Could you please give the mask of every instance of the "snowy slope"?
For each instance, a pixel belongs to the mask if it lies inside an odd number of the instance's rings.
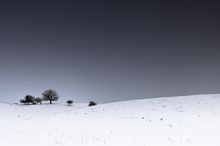
[[[0,104],[0,146],[11,146],[15,145],[24,146],[57,146],[114,146],[118,145],[123,146],[205,146],[220,146],[220,95],[199,95],[197,96],[190,96],[174,97],[158,98],[120,102],[99,105],[93,107],[89,107],[85,104],[74,104],[73,106],[69,107],[64,104],[58,104],[48,105],[50,104],[24,106],[18,105]]]

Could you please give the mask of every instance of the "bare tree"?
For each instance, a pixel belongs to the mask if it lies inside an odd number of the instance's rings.
[[[51,89],[47,89],[49,90],[45,90],[42,94],[44,100],[46,101],[50,101],[50,104],[52,104],[52,101],[57,101],[59,99],[59,95],[58,94],[55,90]]]

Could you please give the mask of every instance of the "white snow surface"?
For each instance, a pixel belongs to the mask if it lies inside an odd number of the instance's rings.
[[[214,95],[204,95],[172,97],[166,97],[147,99],[134,100],[104,104],[100,104],[96,106],[90,107],[85,104],[74,103],[71,107],[61,103],[57,104],[27,105],[20,105],[0,103],[0,146],[86,146],[163,146],[220,146],[220,95]]]

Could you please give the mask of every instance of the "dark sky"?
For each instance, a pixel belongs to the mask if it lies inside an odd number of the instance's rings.
[[[99,102],[115,101],[140,98],[207,93],[220,93],[220,4],[216,1],[194,1],[180,0],[166,1],[162,0],[142,1],[135,1],[83,0],[75,1],[53,0],[49,1],[45,0],[31,1],[9,1],[0,3],[0,101],[17,101],[25,95],[31,94],[39,97],[44,90],[50,88],[56,89],[64,100],[71,98],[77,101],[82,101],[95,100]]]

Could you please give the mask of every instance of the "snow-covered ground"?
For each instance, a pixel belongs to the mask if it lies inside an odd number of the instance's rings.
[[[198,95],[196,96],[168,97],[136,100],[103,104],[92,107],[87,107],[87,104],[74,104],[70,107],[60,103],[51,105],[47,104],[39,105],[29,105],[29,106],[9,104],[0,103],[0,146],[54,146],[58,145],[63,146],[114,146],[118,145],[123,146],[205,146],[220,146],[220,95]]]

